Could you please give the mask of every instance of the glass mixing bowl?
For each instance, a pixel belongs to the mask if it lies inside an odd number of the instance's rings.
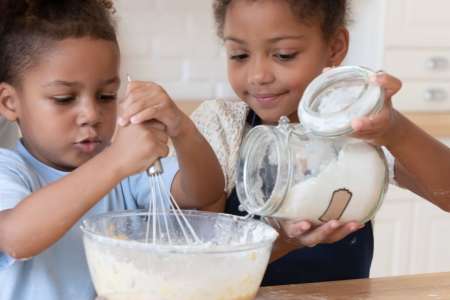
[[[255,298],[270,257],[272,245],[278,233],[270,226],[260,221],[230,215],[193,211],[183,211],[186,217],[202,242],[197,244],[185,243],[181,230],[170,231],[172,245],[164,237],[160,243],[146,243],[146,230],[149,219],[146,211],[126,211],[101,214],[89,217],[83,221],[82,227],[85,250],[92,279],[98,295],[101,299],[116,300],[132,299],[137,300],[145,299],[158,300],[217,300],[221,299],[234,300],[250,300]],[[163,215],[173,224],[177,224],[174,212]],[[150,215],[150,226],[154,217],[162,218],[161,214]]]

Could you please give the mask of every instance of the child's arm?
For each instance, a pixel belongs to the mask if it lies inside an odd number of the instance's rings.
[[[387,74],[379,74],[375,80],[385,88],[386,93],[385,106],[378,114],[354,121],[353,125],[356,137],[367,139],[374,144],[386,146],[396,159],[395,172],[395,178],[400,185],[407,188],[430,201],[444,210],[450,211],[450,149],[426,133],[392,107],[391,98],[401,88],[401,81]]]
[[[155,83],[132,81],[129,86],[128,91],[133,93],[134,97],[128,97],[123,106],[126,112],[121,115],[120,124],[124,126],[130,122],[137,124],[148,121],[162,123],[172,141],[176,151],[180,169],[173,182],[171,192],[178,204],[183,207],[201,208],[217,201],[223,193],[224,187],[224,180],[218,160],[210,146],[197,129],[193,122],[178,108],[165,91]]]
[[[162,132],[147,125],[139,125],[120,129],[115,140],[112,145],[65,177],[31,194],[20,202],[15,208],[0,211],[0,250],[15,258],[20,259],[34,256],[46,249],[63,236],[84,214],[125,177],[143,170],[158,157],[166,155],[168,151],[166,144],[167,136]],[[128,147],[137,140],[141,141],[138,147]]]

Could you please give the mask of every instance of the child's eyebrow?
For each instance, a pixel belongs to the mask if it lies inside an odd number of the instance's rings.
[[[79,86],[82,84],[78,82],[71,82],[59,80],[55,80],[43,85],[44,87],[57,86],[65,86],[70,87]]]
[[[231,37],[224,37],[224,42],[230,41],[233,42],[240,44],[245,44],[247,43],[243,40],[237,38]]]
[[[268,40],[270,43],[274,43],[278,42],[282,40],[290,40],[288,39],[300,40],[305,39],[305,36],[303,35],[288,35],[284,36],[281,36],[272,38]]]
[[[286,35],[282,36],[278,36],[273,38],[268,39],[268,42],[271,43],[276,43],[283,40],[293,39],[296,40],[300,40],[305,39],[305,36],[303,35]],[[233,37],[224,37],[224,42],[229,41],[230,41],[241,44],[245,44],[247,43],[243,40]]]
[[[102,82],[103,85],[115,84],[119,84],[120,82],[120,78],[116,76],[117,77],[114,77],[110,79],[108,79]]]
[[[78,82],[74,82],[59,80],[55,80],[44,85],[44,87],[57,86],[64,86],[71,87],[82,86],[82,83]],[[115,77],[105,80],[104,80],[99,83],[102,85],[106,85],[120,83],[120,81],[119,77],[115,76]]]

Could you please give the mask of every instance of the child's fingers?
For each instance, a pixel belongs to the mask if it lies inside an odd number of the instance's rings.
[[[310,222],[306,221],[302,221],[298,222],[281,222],[282,227],[286,234],[289,238],[297,238],[299,237],[306,232],[311,229],[312,226]]]
[[[166,157],[169,153],[169,148],[166,143],[161,143],[157,144],[157,147],[152,147],[151,150],[151,156],[149,157],[149,161],[148,166],[152,165],[156,160],[162,157]]]
[[[162,144],[167,144],[169,139],[168,135],[167,135],[165,126],[161,123],[156,121],[148,121],[141,124],[135,125],[138,126],[142,126],[151,132],[151,136],[150,139],[155,140]]]
[[[329,235],[327,243],[333,243],[341,240],[346,237],[350,234],[364,227],[364,225],[357,222],[350,222],[345,224],[337,229],[331,234]]]
[[[388,99],[385,103],[382,109],[378,112],[374,114],[364,117],[353,119],[351,125],[353,130],[357,133],[368,133],[382,130],[388,126],[391,118],[392,110],[392,105],[390,100]]]
[[[159,85],[153,82],[147,81],[132,81],[128,82],[126,90],[125,95],[126,98],[132,94],[140,93],[144,92],[148,94],[152,92],[153,91],[158,92],[161,88]]]
[[[130,117],[129,119],[132,124],[137,124],[148,121],[154,118],[154,117],[160,109],[160,107],[159,105],[155,105],[155,106],[145,108],[145,109],[139,111]]]
[[[152,128],[160,131],[167,135],[165,131],[166,131],[166,126],[162,123],[158,121],[154,120],[149,120],[151,121],[145,121],[147,122],[143,123],[147,128]]]
[[[168,136],[163,131],[157,130],[156,129],[153,131],[153,135],[156,140],[161,144],[167,144],[168,140]]]
[[[378,84],[384,88],[385,92],[385,98],[390,98],[395,94],[401,89],[402,83],[399,79],[389,74],[382,72],[380,72],[376,74],[374,78],[371,78],[371,80],[375,80]]]
[[[302,244],[308,247],[313,247],[320,243],[328,242],[329,238],[335,230],[336,230],[342,225],[339,221],[335,220],[332,220],[314,229],[309,232],[304,234],[301,238],[299,238]]]
[[[121,106],[121,112],[119,120],[119,125],[126,124],[130,122],[134,124],[140,123],[151,119],[154,115],[164,107],[164,102],[165,100],[164,95],[157,95],[150,99],[149,100],[148,95],[143,94],[138,96],[129,97],[134,100],[129,100]],[[138,114],[140,116],[135,118]]]
[[[356,119],[352,121],[352,129],[354,130],[354,134],[369,134],[375,132],[379,132],[383,127],[383,122],[384,122],[383,118],[379,117],[378,117],[374,115],[374,116],[365,117]]]

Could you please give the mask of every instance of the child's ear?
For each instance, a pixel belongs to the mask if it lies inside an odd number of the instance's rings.
[[[329,46],[330,54],[330,59],[329,66],[339,66],[345,58],[347,54],[349,47],[349,34],[348,30],[344,27],[340,27],[330,39],[330,48]]]
[[[18,118],[17,108],[18,104],[18,97],[16,91],[14,87],[8,84],[3,82],[4,83],[0,83],[0,115],[13,122],[17,120]]]

